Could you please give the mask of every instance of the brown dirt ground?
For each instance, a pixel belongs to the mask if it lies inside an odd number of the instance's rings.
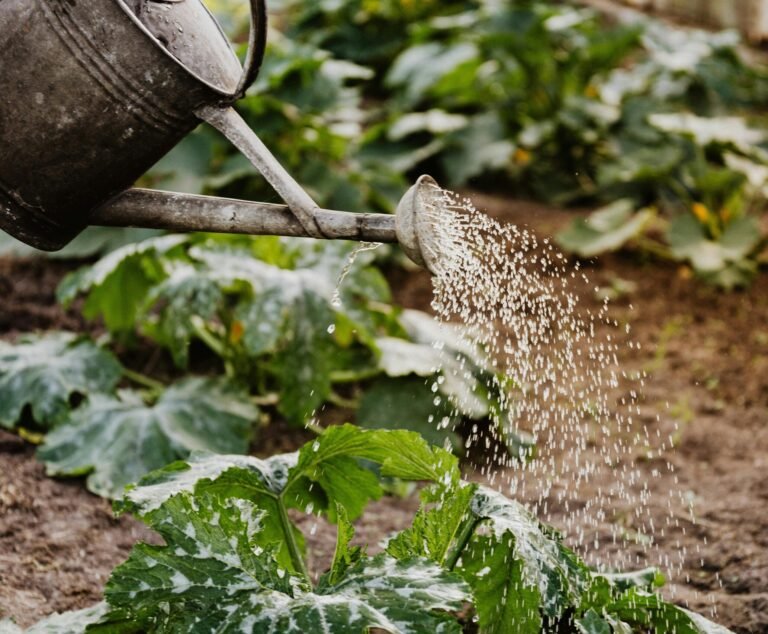
[[[648,448],[637,447],[624,461],[637,469],[652,495],[647,511],[636,519],[630,503],[616,502],[596,526],[587,528],[587,543],[598,537],[608,556],[619,550],[610,543],[611,528],[620,525],[627,535],[648,535],[653,521],[656,544],[650,548],[630,547],[633,563],[682,562],[672,568],[668,595],[740,633],[763,634],[768,632],[768,394],[768,276],[763,275],[749,291],[725,294],[691,280],[686,270],[672,265],[648,262],[634,255],[613,255],[589,265],[587,273],[598,287],[618,278],[636,283],[634,292],[612,304],[611,317],[632,326],[632,339],[642,344],[641,350],[624,348],[619,361],[627,372],[644,370],[649,375],[638,401],[639,419],[653,438],[675,437],[676,449],[648,458]],[[81,483],[50,480],[34,460],[32,447],[8,433],[0,433],[0,611],[26,625],[49,613],[88,605],[100,599],[100,590],[112,567],[124,559],[134,541],[148,537],[148,531],[132,518],[113,519],[107,503],[87,493]],[[56,307],[52,288],[72,263],[0,261],[0,336],[9,337],[23,331],[56,327],[85,329],[80,317]],[[573,214],[526,202],[479,195],[472,195],[478,206],[502,220],[526,224],[539,235],[550,235]],[[390,532],[406,525],[418,503],[413,496],[406,500],[387,498],[374,504],[358,527],[358,540],[373,545]],[[394,271],[390,275],[398,300],[408,307],[427,308],[431,297],[430,279],[425,274]],[[332,554],[334,535],[328,526],[303,517],[300,524],[308,535],[313,570],[321,570]],[[303,435],[278,427],[266,431],[254,452],[266,454],[291,449],[303,440]],[[581,507],[611,483],[617,472],[604,468],[578,493]],[[546,519],[563,527],[567,514],[554,491]],[[591,290],[583,290],[582,302],[597,306]],[[612,395],[618,401],[634,385],[624,385]]]

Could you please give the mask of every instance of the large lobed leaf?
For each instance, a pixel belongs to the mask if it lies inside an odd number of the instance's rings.
[[[472,503],[472,512],[479,518],[487,521],[490,528],[491,541],[499,551],[504,552],[507,561],[519,561],[521,565],[517,590],[526,592],[533,591],[537,594],[537,602],[546,616],[559,617],[570,606],[578,603],[587,583],[586,568],[571,551],[564,546],[553,530],[543,525],[522,505],[487,487],[480,487]],[[491,569],[488,574],[496,574],[497,570]],[[510,573],[502,570],[501,575]]]
[[[112,392],[122,375],[122,367],[113,355],[95,344],[72,333],[55,332],[42,336],[27,336],[20,339],[15,345],[0,341],[0,426],[10,428],[19,422],[25,407],[29,406],[35,422],[43,426],[51,426],[61,421],[71,409],[71,400],[74,395],[84,397],[93,393]]]
[[[141,517],[149,517],[172,496],[186,492],[198,494],[209,492],[251,500],[267,511],[260,536],[265,540],[261,547],[284,539],[278,502],[303,511],[322,513],[335,521],[337,505],[341,506],[350,519],[356,519],[370,500],[381,497],[383,490],[374,472],[362,465],[359,460],[367,460],[380,465],[380,474],[410,480],[457,482],[459,475],[456,458],[444,450],[431,447],[415,433],[403,431],[364,430],[352,425],[331,427],[315,441],[304,446],[299,452],[274,456],[265,460],[244,456],[223,456],[198,453],[183,461],[174,463],[143,478],[137,486],[129,488],[123,500],[115,504],[120,512],[129,511]],[[276,556],[283,566],[292,568],[288,546],[283,542]]]
[[[671,221],[667,234],[672,253],[676,258],[689,261],[700,276],[726,288],[746,286],[757,273],[757,265],[749,257],[761,243],[761,233],[757,222],[754,218],[745,216],[735,219],[729,223],[717,241],[708,237],[704,226],[695,218],[689,215],[680,215]]]
[[[89,490],[106,497],[117,497],[126,485],[136,481],[144,475],[173,461],[188,456],[191,451],[205,450],[226,453],[244,453],[247,449],[258,410],[241,390],[225,380],[196,378],[188,378],[175,383],[164,391],[155,404],[147,406],[138,393],[124,391],[117,397],[97,395],[72,413],[65,422],[48,435],[38,454],[50,475],[89,475],[87,482]]]
[[[143,516],[158,508],[166,500],[177,493],[214,490],[223,494],[249,498],[285,496],[287,502],[303,510],[310,501],[315,510],[334,514],[337,501],[343,505],[351,519],[357,519],[368,500],[380,497],[382,491],[373,472],[360,465],[359,460],[367,460],[380,465],[382,475],[412,480],[457,482],[459,476],[457,459],[449,453],[429,445],[417,433],[395,430],[364,430],[350,424],[329,428],[313,442],[307,444],[298,453],[278,455],[265,460],[243,456],[223,456],[195,454],[185,461],[172,464],[149,475],[127,491],[124,500],[116,505],[119,509]]]
[[[270,549],[262,547],[259,536],[266,513],[251,502],[236,498],[224,499],[210,493],[196,495],[181,493],[166,500],[146,518],[164,538],[165,546],[136,545],[128,560],[114,571],[104,594],[113,611],[95,631],[109,631],[109,622],[123,623],[157,632],[359,632],[375,628],[394,633],[419,632],[461,632],[460,627],[447,612],[459,610],[470,597],[463,580],[422,559],[400,562],[383,555],[372,559],[358,557],[343,569],[336,567],[336,575],[327,575],[313,591],[304,580],[281,568]],[[341,539],[341,548],[346,549],[346,541]]]
[[[157,257],[167,254],[186,242],[189,238],[181,235],[168,235],[125,246],[110,253],[91,266],[84,267],[64,278],[57,290],[57,298],[65,305],[70,304],[78,295],[87,294],[82,313],[89,318],[102,317],[110,331],[120,333],[128,332],[133,329],[148,293],[154,283],[164,275],[158,271]]]

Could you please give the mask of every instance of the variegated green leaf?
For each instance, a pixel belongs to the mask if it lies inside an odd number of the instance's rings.
[[[111,252],[93,265],[84,267],[70,274],[62,281],[57,290],[58,300],[67,305],[81,294],[87,295],[82,314],[89,318],[102,317],[110,331],[120,333],[129,332],[135,328],[138,315],[153,284],[165,276],[156,260],[158,256],[165,255],[188,240],[186,235],[170,235],[149,239],[139,243],[131,244]]]
[[[10,428],[19,422],[25,407],[29,406],[34,420],[40,425],[49,426],[61,421],[70,412],[72,395],[84,397],[94,393],[112,392],[121,377],[122,367],[112,354],[87,340],[67,332],[56,332],[41,336],[29,336],[21,338],[15,345],[0,341],[0,426]]]
[[[415,433],[396,430],[365,430],[352,425],[330,427],[314,441],[305,445],[298,453],[278,455],[265,460],[242,456],[221,456],[197,454],[185,461],[175,463],[144,478],[138,486],[130,488],[117,508],[144,515],[160,506],[170,497],[178,493],[211,491],[252,499],[283,496],[287,504],[305,510],[310,503],[313,511],[322,511],[334,516],[336,502],[343,506],[351,519],[357,519],[368,500],[380,497],[382,491],[375,474],[358,463],[361,458],[381,465],[381,475],[411,480],[456,482],[459,478],[458,461],[448,452],[431,446]]]
[[[170,498],[144,518],[164,537],[164,546],[137,545],[128,560],[115,570],[104,593],[112,609],[108,620],[155,632],[239,632],[312,633],[367,632],[371,627],[394,633],[461,632],[459,625],[448,612],[460,610],[470,595],[462,579],[420,559],[400,562],[382,555],[373,559],[358,559],[335,576],[327,575],[313,591],[306,582],[278,565],[270,548],[263,547],[260,533],[269,514],[249,501],[236,498],[224,499],[212,493],[194,495],[183,493]]]
[[[104,602],[100,602],[94,606],[74,611],[53,614],[39,621],[25,630],[6,620],[0,621],[0,631],[4,634],[47,634],[84,634],[88,627],[101,621],[108,611],[108,605]]]
[[[564,546],[555,531],[543,525],[522,505],[487,487],[480,487],[472,502],[472,512],[479,518],[485,520],[496,543],[509,550],[508,562],[520,561],[519,592],[532,590],[537,593],[542,612],[549,617],[558,617],[568,608],[578,604],[589,580],[587,567],[577,559],[575,554]]]
[[[227,381],[216,379],[189,378],[180,381],[167,388],[153,405],[146,405],[138,393],[123,391],[118,398],[97,395],[71,414],[68,420],[48,435],[38,454],[50,475],[89,475],[87,482],[90,491],[107,497],[117,497],[128,483],[135,482],[145,474],[180,458],[187,457],[191,451],[202,450],[231,453],[246,452],[258,412],[245,393]]]

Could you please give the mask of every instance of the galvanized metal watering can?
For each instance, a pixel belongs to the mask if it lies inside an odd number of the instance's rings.
[[[285,235],[400,243],[410,258],[429,269],[436,259],[425,211],[433,200],[436,183],[423,176],[403,198],[395,215],[349,213],[319,209],[232,108],[255,79],[265,51],[266,15],[264,0],[251,0],[251,37],[244,70],[217,22],[199,0],[0,0],[0,228],[26,243],[44,250],[56,250],[66,245],[89,224],[145,227],[173,230]],[[127,188],[201,122],[207,121],[226,135],[253,163],[287,204],[277,205]]]

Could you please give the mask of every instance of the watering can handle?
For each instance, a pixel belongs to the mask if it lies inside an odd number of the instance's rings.
[[[267,19],[266,4],[264,0],[250,0],[250,29],[248,50],[244,66],[244,71],[235,93],[235,99],[240,99],[255,80],[258,74],[265,50],[267,35]]]

